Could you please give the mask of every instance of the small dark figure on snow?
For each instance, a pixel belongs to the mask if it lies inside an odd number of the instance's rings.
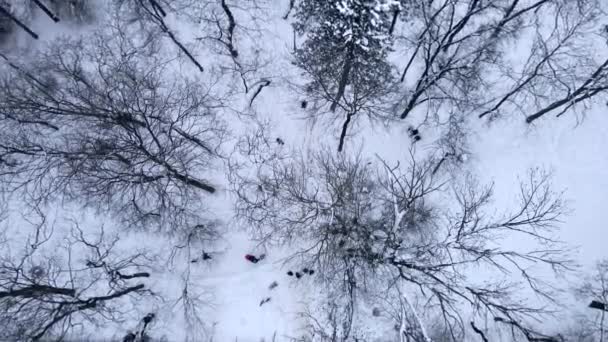
[[[291,271],[288,271],[287,274],[288,276],[292,276],[295,274]]]
[[[272,290],[278,286],[278,282],[274,281],[269,285],[269,290]]]
[[[306,274],[311,275],[314,273],[314,270],[306,268],[305,268],[301,271]]]
[[[281,145],[281,146],[285,144],[285,142],[280,138],[276,138],[276,140],[277,144]]]
[[[196,258],[191,260],[191,263],[195,263],[201,260],[202,259],[204,261],[212,259],[211,255],[208,253],[203,251],[201,257],[202,258]]]
[[[142,329],[140,333],[143,339],[144,335],[145,337],[145,332],[147,327],[151,321],[155,318],[155,314],[153,313],[148,313],[142,320],[144,324]]]
[[[302,276],[302,274],[298,272],[296,272],[295,275],[297,279],[300,279]]]
[[[147,325],[154,319],[155,315],[154,313],[148,313],[143,319],[144,324]]]
[[[414,128],[410,126],[409,128],[408,126],[408,132],[411,138],[416,142],[421,140],[421,137],[419,133],[419,130]]]
[[[253,255],[249,254],[247,254],[246,256],[245,254],[245,259],[251,262],[256,263],[260,260],[259,259]]]
[[[250,254],[246,254],[245,257],[245,259],[253,263],[258,263],[259,261],[264,259],[265,255],[266,254],[261,254],[260,257],[256,257],[256,256]]]
[[[264,304],[269,302],[272,299],[269,297],[264,298],[262,301],[261,301],[259,305],[260,307]]]
[[[305,101],[301,101],[301,107],[302,109],[306,109],[307,107],[307,101],[303,100]]]

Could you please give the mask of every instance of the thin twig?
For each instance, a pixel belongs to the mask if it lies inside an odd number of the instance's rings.
[[[259,86],[258,88],[251,99],[249,105],[251,107],[255,99],[259,94],[263,88],[270,85],[272,81],[268,80],[264,80]]]

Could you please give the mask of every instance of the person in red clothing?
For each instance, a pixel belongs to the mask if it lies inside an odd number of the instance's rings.
[[[261,254],[259,258],[255,256],[250,254],[246,254],[245,257],[245,259],[253,263],[255,263],[259,262],[259,261],[264,259],[265,255],[266,254]]]

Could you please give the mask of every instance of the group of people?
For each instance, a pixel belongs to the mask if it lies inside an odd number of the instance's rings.
[[[410,136],[414,141],[415,142],[417,142],[421,140],[421,137],[419,133],[419,130],[411,126],[409,127],[408,128],[408,132]]]
[[[294,276],[294,274],[296,278],[299,279],[303,276],[303,274],[313,275],[315,271],[313,269],[303,268],[301,271],[301,272],[296,271],[296,272],[291,271],[291,270],[287,272],[288,277],[289,276]]]
[[[295,276],[298,280],[304,275],[313,275],[315,271],[311,269],[305,267],[300,271],[296,271],[296,272],[289,270],[287,273],[288,276]],[[265,254],[261,254],[258,256],[251,254],[246,254],[245,257],[246,260],[255,264],[264,259],[266,255]],[[271,301],[271,297],[265,297],[260,301],[259,305],[260,307],[265,304]],[[273,281],[269,286],[269,290],[272,290],[278,286],[278,281]]]

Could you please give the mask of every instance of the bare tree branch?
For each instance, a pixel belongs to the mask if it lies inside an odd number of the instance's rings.
[[[0,6],[0,12],[1,14],[6,16],[9,18],[30,35],[32,38],[37,39],[40,37],[34,32],[26,25],[9,12],[11,11],[5,9],[4,7]]]
[[[43,4],[38,0],[33,0],[34,3],[48,16],[55,22],[59,22],[60,21],[59,17],[58,17],[53,13]]]
[[[457,340],[464,334],[463,305],[481,316],[504,317],[517,332],[530,340],[549,337],[532,329],[532,320],[551,313],[542,305],[537,306],[518,300],[522,286],[549,303],[555,303],[554,289],[529,267],[542,265],[558,275],[572,269],[566,246],[550,237],[565,208],[558,195],[550,190],[549,175],[536,170],[531,172],[520,188],[520,207],[511,213],[496,217],[488,216],[486,207],[492,198],[492,187],[479,187],[472,178],[455,188],[450,201],[457,204],[459,212],[449,211],[433,203],[433,193],[446,195],[450,192],[435,169],[438,161],[433,159],[418,161],[413,157],[406,169],[381,161],[379,170],[366,160],[321,152],[310,156],[270,162],[258,168],[257,177],[236,178],[237,215],[254,227],[255,236],[267,243],[289,244],[296,238],[299,247],[288,260],[314,266],[322,274],[321,279],[330,287],[353,279],[352,286],[343,285],[341,290],[367,294],[376,290],[369,279],[377,278],[376,270],[381,269],[412,288],[410,292],[426,301],[425,316],[435,313],[441,317],[446,330]],[[511,249],[501,244],[500,238],[520,236],[534,240],[536,245],[527,250]],[[467,272],[472,267],[482,267],[492,273],[492,278],[481,285],[468,279]],[[420,317],[414,319],[420,338],[426,338]]]

